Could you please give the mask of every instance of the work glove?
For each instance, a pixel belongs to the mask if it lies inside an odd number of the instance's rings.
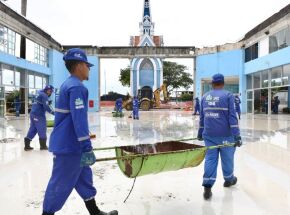
[[[242,141],[241,136],[235,136],[234,139],[235,142],[234,147],[241,147],[242,145]]]
[[[96,158],[94,153],[92,150],[88,152],[83,152],[81,156],[81,167],[89,166],[93,165],[96,161]]]
[[[203,141],[202,132],[203,134],[203,128],[199,128],[197,138],[199,141]]]

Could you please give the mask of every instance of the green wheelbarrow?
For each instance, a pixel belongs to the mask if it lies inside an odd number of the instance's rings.
[[[134,146],[127,146],[111,147],[94,149],[94,151],[110,150],[114,149],[117,157],[113,157],[97,159],[96,162],[116,160],[121,171],[129,178],[134,178],[134,182],[130,191],[124,202],[125,203],[133,190],[137,177],[152,174],[157,174],[163,172],[180,170],[186,168],[195,167],[202,163],[208,150],[226,147],[232,147],[235,145],[232,143],[225,143],[221,145],[208,147],[198,145],[194,144],[185,143],[184,141],[194,140],[197,138],[193,138],[176,141],[170,141],[153,144],[146,144]]]
[[[127,146],[113,147],[94,149],[94,151],[108,150],[115,149],[116,157],[105,158],[97,159],[97,162],[116,160],[121,171],[129,178],[134,178],[150,174],[157,174],[163,172],[180,170],[186,168],[195,167],[202,163],[205,157],[207,150],[225,147],[233,147],[235,144],[227,143],[221,145],[209,147],[200,146],[200,145],[186,143],[181,141],[169,141],[153,144],[146,144],[134,146]],[[192,140],[194,139],[186,139],[182,141]]]

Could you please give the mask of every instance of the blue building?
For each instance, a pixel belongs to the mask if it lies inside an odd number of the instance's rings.
[[[278,113],[290,113],[290,26],[290,4],[247,33],[241,41],[235,43],[200,49],[195,50],[194,94],[199,97],[211,89],[211,78],[214,73],[221,73],[225,75],[226,89],[241,96],[243,113],[258,114],[271,114],[274,105],[278,97],[279,103]],[[56,95],[61,84],[69,75],[62,61],[64,47],[43,30],[4,4],[0,1],[0,118],[13,113],[11,94],[16,91],[20,91],[21,113],[27,115],[36,91],[41,89],[48,83],[56,86]],[[140,89],[146,88],[152,92],[161,86],[163,82],[163,71],[162,58],[147,58],[131,58],[131,95],[136,95]],[[144,0],[143,16],[140,25],[140,35],[131,37],[130,47],[163,47],[163,36],[154,36],[154,25],[150,8],[150,0]],[[90,73],[90,81],[84,83],[89,88],[89,111],[98,111],[100,102],[100,56],[94,51],[100,48],[87,46],[85,50],[91,50],[89,60],[95,64]],[[105,55],[110,52],[110,47],[106,47]]]
[[[273,107],[277,98],[279,99],[279,107],[278,113],[290,114],[290,28],[289,24],[290,20],[290,4],[269,18],[247,33],[242,40],[234,44],[227,44],[211,48],[199,49],[197,52],[195,78],[195,94],[200,97],[206,92],[210,90],[210,80],[212,75],[216,73],[221,73],[225,75],[226,81],[226,88],[232,92],[241,95],[243,113],[264,114],[271,114]]]

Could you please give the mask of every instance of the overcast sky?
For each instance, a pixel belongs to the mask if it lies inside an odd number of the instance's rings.
[[[163,35],[165,46],[195,46],[199,47],[208,46],[212,46],[229,42],[235,42],[242,38],[248,31],[290,3],[289,0],[182,0],[175,1],[173,0],[151,0],[151,9],[153,22],[155,22],[155,35]],[[64,45],[86,45],[109,46],[128,46],[130,35],[139,35],[139,22],[141,21],[143,5],[144,0],[28,0],[28,5],[27,18],[33,22],[44,30],[60,43]],[[124,93],[128,89],[123,89],[118,82],[118,78],[119,70],[129,64],[129,60],[103,60],[101,69],[102,79],[102,84],[104,77],[104,71],[106,72],[107,82],[107,92],[113,89]],[[21,0],[9,0],[5,3],[17,11],[20,11],[20,4]],[[180,60],[179,62],[186,65],[191,73],[192,70],[192,60]],[[104,91],[104,83],[102,85],[102,94]]]

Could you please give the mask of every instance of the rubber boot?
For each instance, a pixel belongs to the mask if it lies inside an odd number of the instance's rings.
[[[46,144],[47,139],[41,139],[40,137],[39,141],[40,145],[40,150],[48,150],[48,148]]]
[[[34,148],[30,146],[30,144],[31,140],[27,138],[24,138],[24,143],[25,145],[24,150],[27,151],[33,150]]]
[[[237,177],[234,177],[232,181],[225,181],[224,183],[224,187],[230,187],[236,184],[237,182]]]
[[[204,191],[203,196],[205,200],[209,200],[212,196],[212,192],[210,187],[204,187]]]
[[[118,215],[118,211],[114,211],[116,210],[107,213],[105,212],[100,211],[100,210],[97,206],[95,200],[96,199],[92,199],[88,201],[85,201],[86,208],[87,208],[90,214],[91,215]]]

